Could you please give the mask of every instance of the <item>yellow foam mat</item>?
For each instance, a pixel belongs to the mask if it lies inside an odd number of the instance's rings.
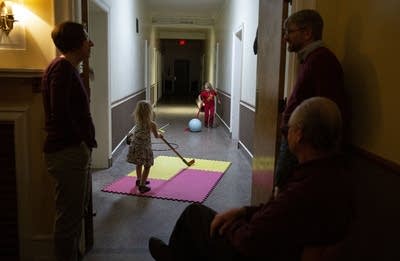
[[[224,172],[227,170],[231,163],[226,161],[221,161],[202,159],[195,159],[195,163],[188,168],[203,170],[208,171]]]
[[[208,171],[223,172],[227,170],[231,163],[226,161],[221,161],[202,159],[194,159],[195,163],[189,167],[178,157],[163,156],[159,156],[154,159],[154,164],[150,170],[149,178],[160,179],[168,180],[178,173],[183,169],[187,168],[192,169],[196,169]],[[136,176],[136,171],[133,171],[127,175],[130,176]],[[184,158],[188,161],[193,160],[189,158]]]

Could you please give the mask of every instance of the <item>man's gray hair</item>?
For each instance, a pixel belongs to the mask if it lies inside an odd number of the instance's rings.
[[[340,146],[342,133],[342,122],[341,113],[336,103],[329,99],[322,97],[313,97],[302,102],[293,112],[289,120],[289,126],[296,126],[302,129],[303,139],[302,141],[308,143],[317,150],[331,151],[335,150]]]
[[[323,20],[319,13],[317,11],[310,9],[306,9],[298,11],[292,14],[287,18],[285,22],[286,27],[288,23],[292,23],[296,25],[300,28],[304,28],[311,29],[314,40],[321,40],[322,38],[323,26]]]

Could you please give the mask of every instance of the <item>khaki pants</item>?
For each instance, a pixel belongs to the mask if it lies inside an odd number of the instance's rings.
[[[81,144],[69,147],[53,153],[45,153],[45,159],[47,163],[47,167],[49,174],[53,176],[55,180],[55,198],[56,212],[54,234],[54,248],[56,257],[58,261],[74,261],[78,260],[79,253],[78,248],[81,234],[84,215],[88,205],[90,188],[90,175],[91,151],[83,141]]]

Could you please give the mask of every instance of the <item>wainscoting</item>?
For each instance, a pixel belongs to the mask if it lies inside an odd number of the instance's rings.
[[[400,218],[399,198],[400,176],[399,166],[388,162],[384,163],[380,158],[358,148],[354,148],[348,151],[348,158],[351,171],[348,180],[351,181],[354,187],[354,194],[348,196],[354,198],[355,207],[354,220],[350,233],[339,249],[340,256],[337,260],[349,261],[354,260],[400,260],[400,253],[398,249],[400,230],[399,222]],[[338,188],[336,193],[341,193],[340,188]]]
[[[249,158],[253,158],[253,143],[254,131],[255,111],[255,107],[242,101],[241,100],[240,104],[239,140],[238,145],[245,153]],[[217,104],[216,111],[217,115],[222,122],[229,131],[231,127],[230,121],[231,111],[230,113],[231,103],[231,95],[222,91],[218,91],[221,102],[221,104]]]
[[[250,158],[253,156],[253,144],[254,130],[255,112],[255,108],[252,106],[248,104],[241,102],[240,109],[240,114],[239,137],[239,146],[242,147]]]
[[[133,128],[134,124],[134,120],[131,115],[135,108],[136,104],[139,100],[145,100],[145,89],[125,99],[120,100],[112,105],[111,114],[112,120],[112,151],[115,151],[120,146],[121,142],[123,142],[125,137],[129,131]]]

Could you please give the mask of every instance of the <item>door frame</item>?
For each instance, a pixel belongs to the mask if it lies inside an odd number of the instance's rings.
[[[214,75],[214,86],[215,88],[219,88],[219,50],[220,46],[219,42],[216,42],[215,50],[215,54]]]
[[[279,145],[280,129],[279,131],[280,114],[278,110],[279,99],[283,97],[285,77],[285,65],[286,45],[282,42],[281,28],[283,21],[287,16],[287,12],[288,3],[285,1],[273,0],[259,0],[259,7],[257,67],[256,111],[255,116],[253,148],[253,162],[252,191],[251,204],[257,204],[268,201],[273,192],[273,181],[275,169],[276,158],[278,153],[277,149]]]
[[[149,74],[150,68],[149,59],[150,61],[149,52],[149,43],[147,39],[145,39],[144,42],[144,48],[145,58],[144,56],[145,62],[144,60],[145,66],[145,74],[144,81],[146,92],[146,100],[148,101],[152,100],[150,98],[151,92],[149,78],[150,80]]]
[[[92,167],[97,168],[107,168],[111,166],[112,151],[111,136],[111,92],[110,88],[111,84],[110,69],[110,42],[111,42],[109,29],[110,27],[110,7],[102,0],[90,0],[88,13],[91,14],[93,12],[92,5],[95,5],[102,13],[102,17],[97,18],[106,19],[102,21],[106,26],[106,28],[102,27],[101,30],[96,30],[94,24],[92,21],[87,22],[90,29],[89,34],[101,40],[97,46],[94,38],[95,46],[93,49],[93,54],[91,60],[93,68],[98,70],[95,76],[90,82],[90,86],[96,86],[91,89],[91,110],[93,119],[96,123],[96,138],[98,142],[98,147],[93,151],[92,158]],[[102,50],[96,52],[96,46]]]
[[[285,78],[284,97],[288,97],[292,91],[292,89],[295,83],[297,77],[298,65],[298,60],[295,53],[290,53],[286,50],[285,73]],[[289,3],[288,10],[288,15],[303,9],[315,9],[316,7],[316,0],[293,0],[291,6]]]
[[[230,126],[230,130],[232,138],[234,141],[238,142],[239,138],[240,114],[240,105],[241,97],[243,65],[243,30],[244,25],[242,23],[238,28],[233,31],[232,36],[232,57],[231,80],[231,103]]]

